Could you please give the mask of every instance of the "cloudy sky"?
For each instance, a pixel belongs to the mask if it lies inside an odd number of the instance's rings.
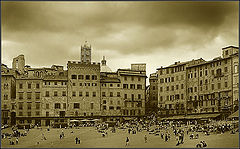
[[[129,68],[131,63],[147,63],[147,74],[155,72],[158,67],[167,66],[177,61],[185,61],[200,58],[208,60],[221,55],[221,48],[231,45],[238,46],[238,2],[162,2],[157,2],[2,2],[2,63],[6,64],[10,67],[13,58],[21,54],[25,55],[26,64],[32,67],[49,67],[53,64],[63,65],[66,69],[67,60],[80,60],[80,46],[87,40],[92,46],[92,61],[100,61],[105,55],[107,59],[107,64],[114,72],[119,68]]]

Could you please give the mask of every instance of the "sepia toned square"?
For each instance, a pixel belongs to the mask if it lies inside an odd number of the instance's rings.
[[[239,142],[239,30],[239,2],[209,1],[204,2],[178,1],[154,1],[150,2],[140,1],[115,1],[105,2],[83,1],[71,2],[65,1],[6,2],[2,3],[2,26],[1,99],[1,148],[8,148],[239,148]]]

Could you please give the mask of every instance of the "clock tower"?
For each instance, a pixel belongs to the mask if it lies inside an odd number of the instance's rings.
[[[90,46],[86,40],[83,46],[81,46],[81,62],[87,63],[91,63],[91,44]]]

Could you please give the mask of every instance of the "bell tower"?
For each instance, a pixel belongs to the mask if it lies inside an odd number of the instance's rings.
[[[91,63],[91,44],[90,46],[86,40],[83,46],[81,46],[81,62],[86,63]]]

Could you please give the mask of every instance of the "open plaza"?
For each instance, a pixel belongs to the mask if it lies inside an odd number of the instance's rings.
[[[112,127],[108,126],[108,124],[104,123],[95,124],[94,126],[82,127],[65,128],[37,127],[30,129],[18,129],[20,136],[18,137],[13,137],[12,128],[7,128],[2,130],[2,134],[1,147],[4,148],[195,148],[201,141],[205,141],[207,148],[238,148],[239,144],[239,139],[238,126],[230,121],[220,121],[202,125],[198,124],[185,124],[169,122],[168,121],[157,123],[151,123],[139,122],[134,122],[122,123]],[[179,134],[183,135],[183,143],[177,144],[180,140],[178,138]],[[127,137],[128,137],[129,142],[125,142]],[[10,142],[14,142],[14,144],[10,146]],[[18,143],[16,143],[16,139],[18,139]],[[81,141],[76,141],[76,138]]]

